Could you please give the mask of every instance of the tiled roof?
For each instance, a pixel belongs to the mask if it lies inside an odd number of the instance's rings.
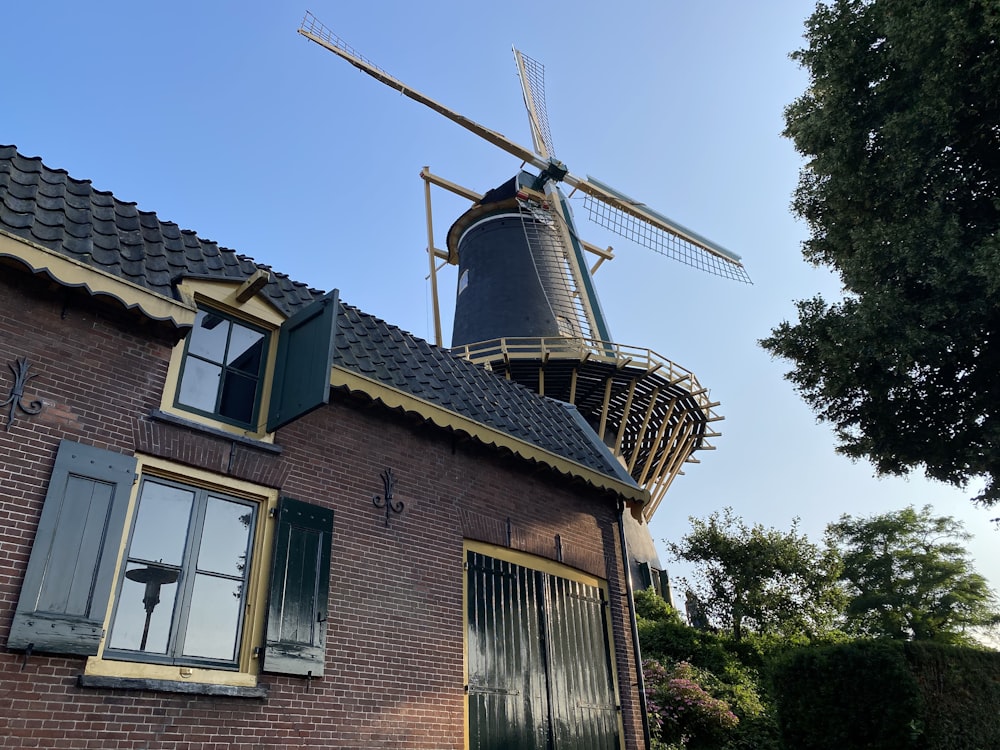
[[[581,426],[571,412],[575,407],[538,395],[526,388],[496,375],[358,309],[347,305],[341,305],[334,363],[433,404],[630,484],[632,480],[618,465],[590,428]]]
[[[154,212],[140,211],[133,202],[120,201],[109,192],[94,189],[89,180],[75,180],[63,170],[48,168],[39,158],[20,155],[14,146],[0,146],[0,227],[11,233],[171,299],[178,298],[173,284],[182,276],[243,279],[253,274],[258,268],[271,269],[214,242],[199,238],[193,231],[180,229],[176,223],[161,221]],[[271,270],[270,281],[261,292],[287,315],[316,298],[320,293]]]
[[[176,300],[175,282],[184,277],[245,279],[260,269],[269,270],[269,281],[262,291],[274,305],[289,315],[322,293],[239,254],[147,212],[92,187],[90,181],[73,179],[63,170],[46,167],[39,158],[20,155],[13,146],[0,146],[0,229],[166,297]],[[584,427],[565,404],[544,398],[358,309],[342,303],[339,314],[335,364],[375,381],[625,483],[632,484],[591,429]]]

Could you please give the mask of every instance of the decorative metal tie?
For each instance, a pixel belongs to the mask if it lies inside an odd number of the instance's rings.
[[[385,508],[385,526],[388,527],[391,513],[402,513],[404,506],[403,501],[393,502],[393,490],[395,483],[395,478],[391,468],[388,468],[379,475],[383,481],[384,489],[384,495],[373,495],[373,503],[376,508]]]
[[[10,405],[6,428],[8,433],[15,418],[15,412],[18,408],[28,415],[38,414],[43,406],[43,402],[39,400],[31,401],[26,407],[23,401],[25,383],[37,375],[33,374],[28,375],[31,364],[26,358],[20,357],[15,360],[15,364],[7,364],[15,376],[14,383],[9,397],[0,404],[0,408]]]

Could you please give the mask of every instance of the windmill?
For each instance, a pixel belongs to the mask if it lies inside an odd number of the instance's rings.
[[[581,192],[589,219],[640,245],[707,272],[738,281],[750,282],[739,256],[596,179],[575,177],[555,156],[544,102],[544,68],[515,49],[514,53],[531,127],[533,148],[527,148],[420,93],[366,59],[308,12],[298,32],[387,86],[428,107],[524,162],[515,177],[482,195],[432,174],[426,167],[422,170],[428,218],[428,246],[437,343],[442,345],[437,300],[436,259],[459,266],[452,351],[544,395],[576,405],[636,482],[651,494],[638,522],[648,521],[685,462],[695,462],[694,452],[712,448],[708,440],[719,435],[710,426],[720,418],[710,397],[692,373],[648,349],[614,344],[594,287],[593,272],[614,254],[585,242],[578,236],[567,198]],[[468,198],[474,204],[449,228],[446,251],[435,249],[430,206],[431,184]],[[586,266],[587,251],[598,257],[593,267]]]

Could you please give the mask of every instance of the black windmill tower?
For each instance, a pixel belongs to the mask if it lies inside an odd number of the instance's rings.
[[[710,273],[743,282],[750,280],[738,256],[596,179],[575,177],[555,156],[544,102],[544,72],[541,65],[515,49],[514,53],[531,128],[533,148],[526,148],[420,93],[365,59],[308,12],[298,32],[381,82],[428,107],[521,160],[527,168],[483,196],[423,170],[428,216],[428,249],[438,345],[442,345],[437,299],[436,258],[459,267],[451,351],[544,395],[575,405],[651,500],[641,509],[633,510],[629,536],[635,558],[656,562],[656,553],[646,525],[685,462],[696,462],[695,451],[712,448],[708,440],[718,436],[711,424],[723,418],[694,374],[652,351],[614,343],[595,290],[593,274],[613,253],[579,239],[567,198],[580,191],[588,218],[633,242]],[[434,249],[429,190],[432,184],[467,198],[474,203],[448,230],[446,251]],[[597,259],[587,266],[587,253]]]

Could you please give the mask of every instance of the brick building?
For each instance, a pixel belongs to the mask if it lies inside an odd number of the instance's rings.
[[[323,293],[312,289],[7,147],[0,150],[0,614],[0,748],[463,747],[639,748],[644,744],[621,516],[649,499],[574,408],[531,392]]]

